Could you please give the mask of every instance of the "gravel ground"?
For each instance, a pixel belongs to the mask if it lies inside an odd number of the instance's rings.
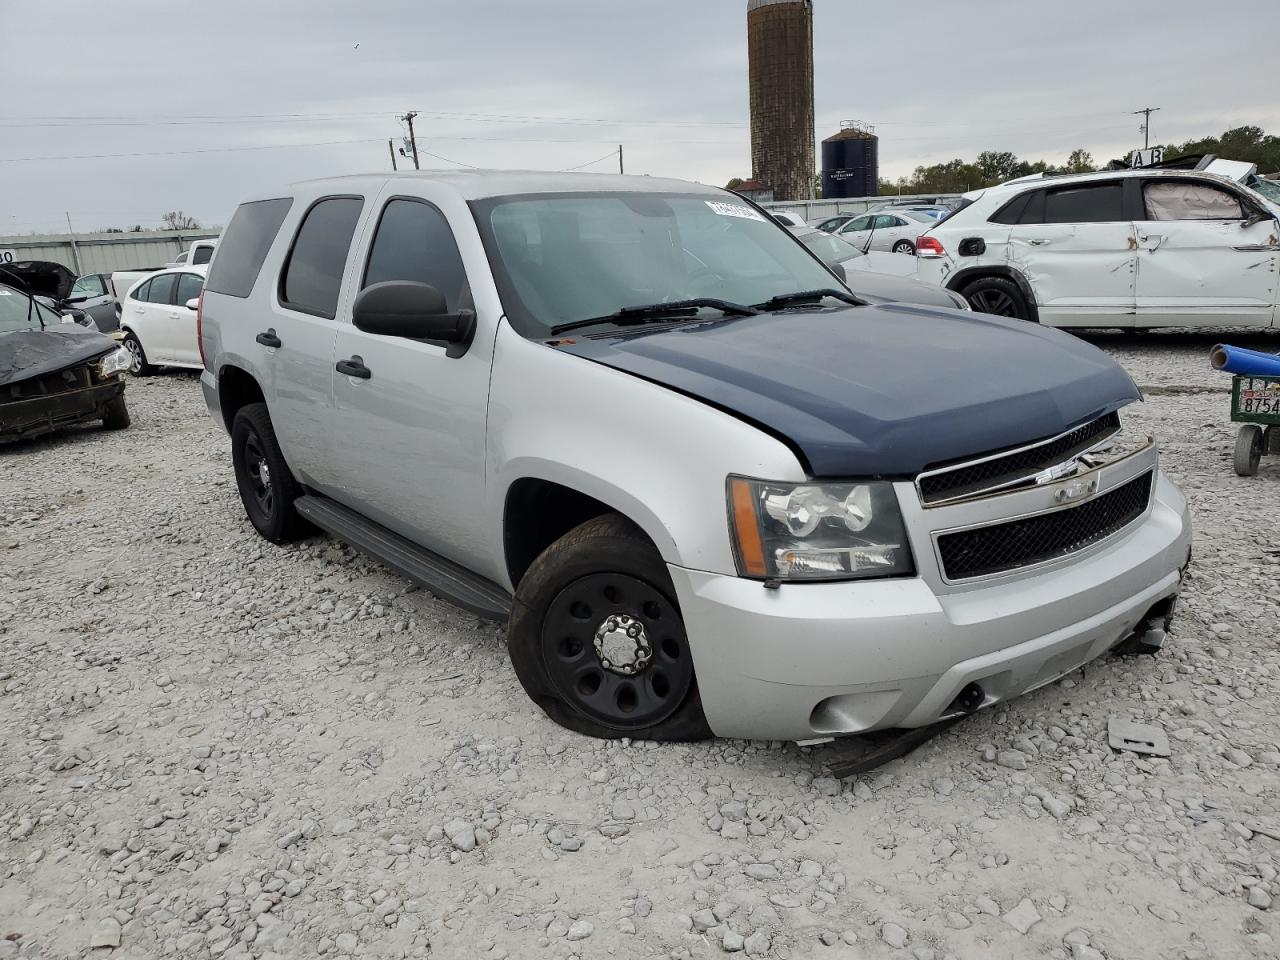
[[[225,434],[205,414],[194,375],[173,372],[129,384],[133,427],[114,435],[90,429],[8,447],[0,461],[0,957],[202,957],[700,958],[729,953],[782,958],[1274,958],[1280,951],[1279,551],[1271,535],[1280,512],[1280,461],[1249,481],[1233,476],[1226,379],[1207,370],[1208,336],[1097,336],[1151,391],[1132,417],[1160,437],[1166,467],[1194,504],[1197,554],[1172,638],[1159,658],[1106,659],[1020,700],[976,715],[908,757],[861,779],[834,781],[825,768],[850,748],[736,741],[673,746],[586,741],[551,724],[525,698],[507,663],[499,632],[326,538],[277,549],[252,533],[235,494]],[[1105,741],[1110,716],[1160,725],[1173,742],[1168,761],[1110,752]]]

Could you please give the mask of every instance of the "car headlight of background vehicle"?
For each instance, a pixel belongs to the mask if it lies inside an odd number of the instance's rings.
[[[896,496],[889,482],[848,483],[831,482],[777,483],[730,476],[728,483],[729,514],[739,575],[750,578],[795,581],[824,581],[911,575],[915,570]]]
[[[131,358],[127,350],[119,348],[103,357],[99,362],[99,372],[102,377],[108,377],[128,370],[131,363]]]

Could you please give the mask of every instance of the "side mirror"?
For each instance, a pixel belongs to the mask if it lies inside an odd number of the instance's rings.
[[[1255,207],[1245,209],[1248,215],[1241,223],[1242,228],[1248,228],[1269,220],[1275,220],[1279,219],[1269,212]]]
[[[353,306],[353,323],[357,329],[371,334],[419,340],[441,341],[449,345],[449,356],[461,356],[475,332],[475,314],[469,309],[450,314],[443,293],[428,284],[408,281],[386,281],[371,285],[359,293]]]
[[[842,263],[837,262],[830,267],[831,271],[842,281],[847,283],[848,279],[846,269]]]
[[[75,296],[67,297],[62,302],[69,305],[82,303],[90,298],[86,295],[77,295]]]
[[[195,298],[192,298],[186,301],[185,304],[186,309],[193,311],[197,311],[199,304],[199,297]]]

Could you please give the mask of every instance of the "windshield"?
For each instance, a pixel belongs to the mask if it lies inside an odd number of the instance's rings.
[[[476,218],[509,320],[524,336],[545,337],[551,327],[614,314],[623,308],[710,298],[748,306],[782,295],[834,286],[834,277],[783,228],[751,206],[726,196],[615,192],[611,193],[499,197],[474,203]]]
[[[62,322],[60,315],[19,291],[0,283],[0,333],[4,333],[41,328],[43,322],[44,326],[57,326]]]
[[[1270,180],[1259,178],[1249,185],[1253,190],[1266,198],[1273,203],[1280,203],[1280,181]]]
[[[841,238],[820,232],[814,232],[800,237],[802,243],[829,266],[865,255],[861,250]]]

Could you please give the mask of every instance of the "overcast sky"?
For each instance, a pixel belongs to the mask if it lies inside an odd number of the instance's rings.
[[[0,0],[0,234],[65,228],[64,210],[78,230],[155,223],[165,210],[182,209],[208,223],[224,223],[241,197],[300,178],[390,168],[386,138],[404,135],[395,115],[419,109],[417,130],[425,166],[616,169],[616,157],[594,162],[624,142],[627,171],[719,183],[750,173],[744,0],[206,0]],[[1023,0],[815,0],[816,115],[819,140],[848,118],[875,124],[881,137],[881,175],[894,178],[920,165],[997,149],[1056,162],[1081,145],[1103,160],[1141,145],[1134,110],[1151,104],[1155,139],[1175,142],[1249,122],[1280,133],[1280,87],[1275,78],[1276,0],[1238,0],[1221,9],[1199,0],[1034,2]]]

